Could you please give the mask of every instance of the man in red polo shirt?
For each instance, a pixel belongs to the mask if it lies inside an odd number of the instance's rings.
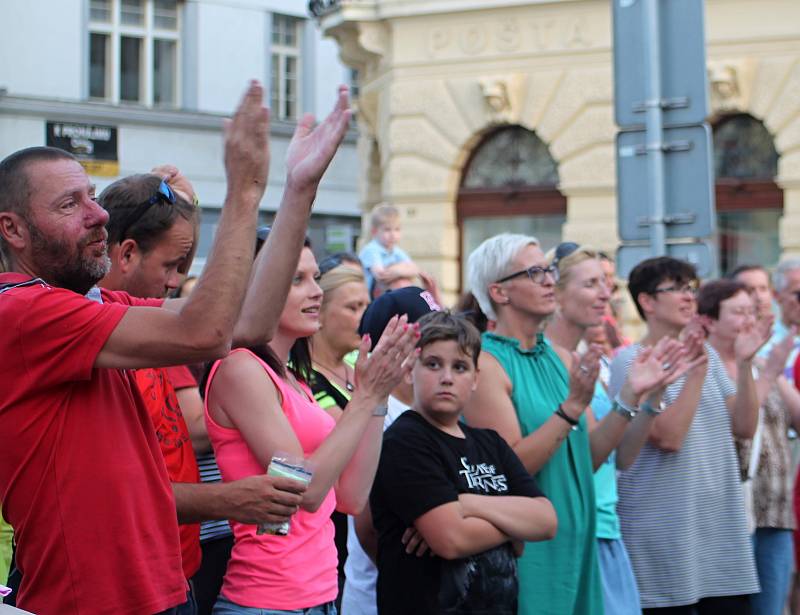
[[[137,300],[124,293],[95,290],[94,285],[107,273],[106,212],[94,201],[94,189],[81,165],[68,153],[50,148],[23,149],[0,162],[0,245],[10,273],[0,274],[0,318],[5,332],[0,337],[0,423],[4,432],[0,451],[0,498],[3,515],[14,528],[18,546],[17,563],[23,578],[16,604],[39,615],[172,613],[186,598],[186,583],[182,571],[174,499],[152,424],[129,369],[194,362],[223,356],[229,348],[250,274],[258,206],[264,192],[268,163],[268,114],[262,105],[263,89],[253,82],[225,133],[225,161],[228,189],[211,255],[197,288],[187,301],[153,309],[162,301]],[[312,192],[340,138],[338,123],[330,130],[314,130],[305,122],[309,146],[304,160],[294,168],[298,191]],[[287,518],[300,502],[296,483],[275,480],[263,495],[270,500],[274,518]],[[275,269],[291,278],[295,265],[285,258]],[[345,125],[350,111],[339,107],[338,117]]]

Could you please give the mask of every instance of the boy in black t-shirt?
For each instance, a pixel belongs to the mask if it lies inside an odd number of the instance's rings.
[[[421,319],[420,355],[410,377],[414,387],[414,408],[401,415],[385,433],[380,461],[370,499],[374,524],[379,534],[377,599],[379,614],[516,614],[518,592],[515,553],[525,541],[550,540],[555,534],[557,524],[555,511],[506,442],[493,430],[471,428],[459,422],[460,413],[476,387],[480,334],[470,323],[447,312],[434,312]],[[433,553],[433,557],[420,557],[408,552],[401,539],[407,528],[413,526]]]

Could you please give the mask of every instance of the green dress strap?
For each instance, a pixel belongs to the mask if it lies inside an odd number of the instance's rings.
[[[520,595],[519,615],[603,615],[603,603],[595,541],[596,511],[591,453],[587,420],[583,414],[576,429],[571,431],[550,459],[535,475],[538,485],[551,501],[559,518],[557,536],[551,541],[528,543],[518,563]],[[534,432],[550,419],[560,403],[566,399],[569,388],[569,376],[565,366],[549,342],[540,333],[533,348],[522,349],[518,340],[487,331],[483,336],[483,349],[496,359],[506,372],[512,384],[512,399],[523,437]]]

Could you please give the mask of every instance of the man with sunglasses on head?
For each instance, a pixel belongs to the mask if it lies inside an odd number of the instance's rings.
[[[643,611],[648,614],[750,614],[750,595],[759,590],[743,504],[738,461],[732,437],[752,438],[757,425],[758,399],[751,367],[754,355],[767,339],[769,322],[739,333],[735,350],[736,378],[735,384],[718,353],[705,341],[707,317],[697,317],[698,279],[694,265],[669,257],[656,257],[641,262],[630,272],[628,287],[639,314],[647,323],[644,339],[621,350],[611,365],[610,396],[618,393],[637,354],[665,337],[682,339],[693,368],[665,390],[660,407],[642,405],[644,410],[656,415],[649,428],[648,440],[631,466],[618,475],[618,511],[623,536],[637,580]]]
[[[208,360],[227,354],[235,334],[247,343],[261,343],[280,310],[279,304],[290,284],[295,265],[289,254],[256,265],[247,300],[243,302],[250,277],[258,207],[264,193],[269,161],[269,116],[263,105],[263,88],[255,82],[250,85],[225,134],[227,193],[211,255],[195,290],[187,300],[137,299],[125,293],[96,289],[94,285],[108,273],[106,211],[95,201],[94,188],[82,167],[69,153],[51,148],[31,148],[14,153],[0,163],[0,241],[10,272],[0,275],[0,320],[5,328],[0,340],[0,382],[4,390],[0,411],[5,443],[0,449],[0,501],[17,538],[17,564],[23,575],[17,605],[40,615],[173,613],[186,599],[174,498],[153,426],[129,370]],[[350,115],[344,89],[334,112],[315,130],[311,116],[301,120],[287,156],[289,194],[284,229],[299,250],[317,185],[345,132]],[[274,478],[269,495],[273,520],[285,519],[298,508],[302,487],[291,481]],[[159,187],[143,201],[149,207],[171,197]]]
[[[204,605],[204,587],[210,583],[205,574],[193,580],[201,565],[200,521],[235,519],[244,522],[264,522],[270,513],[270,480],[266,475],[222,484],[200,484],[197,455],[208,453],[210,449],[198,386],[194,381],[186,366],[144,368],[133,370],[134,378],[152,420],[174,494],[179,526],[183,573],[190,587],[187,601],[178,608],[181,615],[192,615],[200,610],[209,612],[214,603]],[[164,165],[147,174],[133,175],[114,182],[101,193],[97,200],[110,215],[106,226],[111,267],[98,286],[110,291],[123,291],[136,298],[162,298],[174,291],[189,268],[197,245],[199,214],[193,187],[175,166]],[[206,561],[206,567],[223,568],[227,562]],[[214,601],[219,590],[218,586],[213,593]]]

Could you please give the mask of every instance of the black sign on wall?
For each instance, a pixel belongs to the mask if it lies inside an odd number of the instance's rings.
[[[101,125],[47,121],[46,126],[46,145],[66,150],[75,155],[89,175],[114,177],[119,174],[117,127]]]

